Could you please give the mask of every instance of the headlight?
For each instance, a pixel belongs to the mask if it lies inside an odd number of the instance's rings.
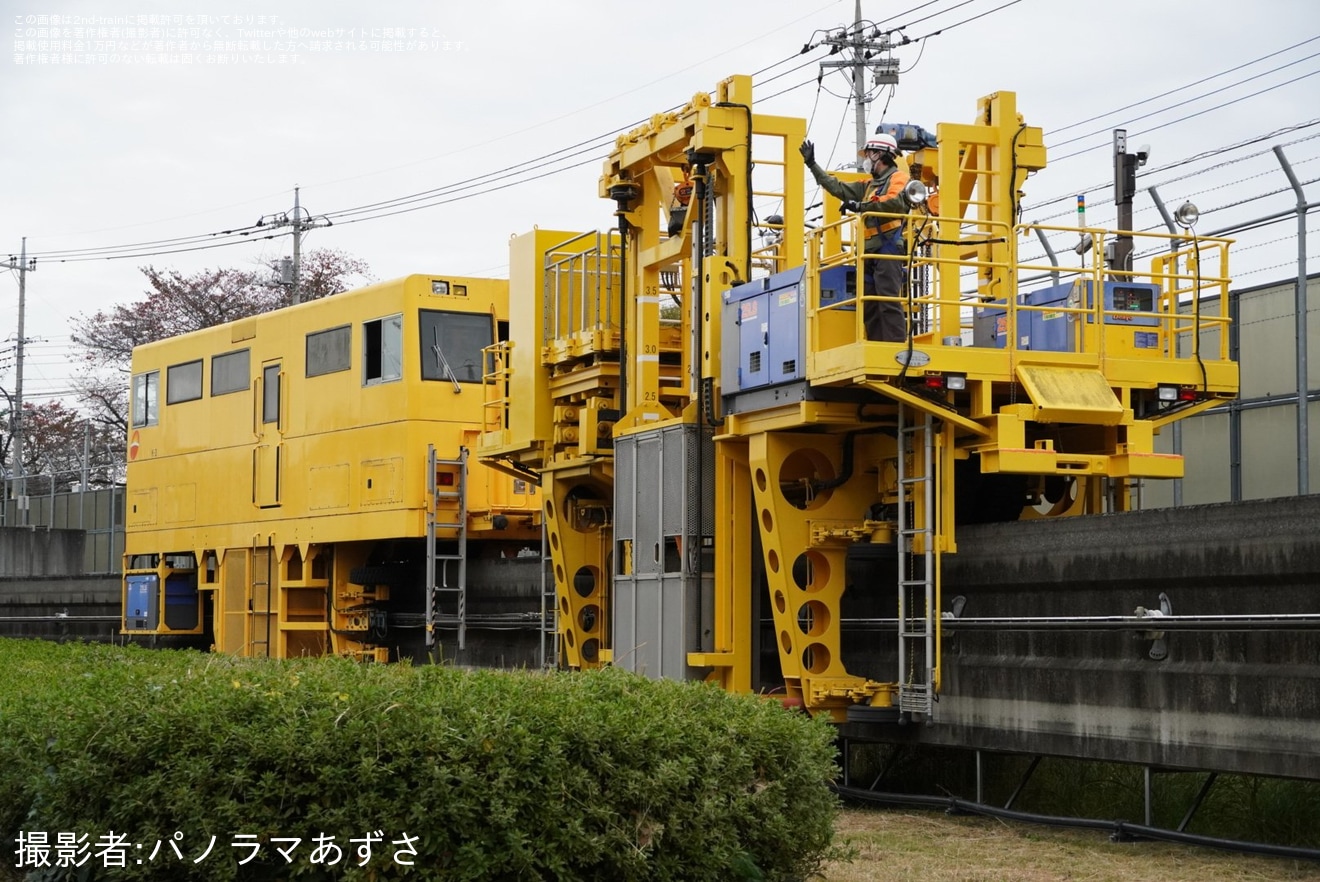
[[[1179,225],[1189,229],[1194,227],[1199,219],[1199,210],[1194,203],[1187,201],[1182,204],[1175,212],[1175,219]]]
[[[925,203],[929,195],[929,191],[922,181],[913,179],[904,188],[903,193],[907,202],[915,207]]]

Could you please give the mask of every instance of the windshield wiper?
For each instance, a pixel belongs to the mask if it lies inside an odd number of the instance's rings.
[[[438,327],[433,328],[434,341],[432,349],[436,356],[439,364],[443,370],[443,378],[447,378],[451,380],[456,394],[461,394],[462,388],[454,373],[451,368],[440,344],[439,339]]]

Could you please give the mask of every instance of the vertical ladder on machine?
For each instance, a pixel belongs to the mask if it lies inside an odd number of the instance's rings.
[[[249,594],[248,609],[253,612],[247,617],[250,623],[249,628],[252,632],[249,642],[249,654],[253,657],[260,657],[256,647],[262,647],[265,657],[271,657],[270,634],[270,618],[271,612],[269,608],[270,588],[269,577],[258,578],[251,582]],[[252,620],[259,614],[265,621],[264,632],[258,632]],[[266,607],[264,615],[258,605],[259,596],[263,589],[266,595]],[[258,639],[264,635],[264,639]]]
[[[553,669],[559,666],[558,597],[554,579],[547,577],[547,562],[551,560],[546,539],[546,528],[543,524],[540,561],[541,616],[540,629],[540,666],[544,669]]]
[[[428,445],[428,487],[426,553],[426,644],[429,649],[436,644],[437,622],[452,608],[457,630],[457,649],[464,650],[466,629],[467,505],[466,489],[468,449],[461,446],[458,459],[439,459],[434,445]],[[438,554],[437,531],[456,530],[456,552],[449,554]],[[449,487],[439,484],[438,469],[444,466],[457,466],[457,481]],[[454,501],[458,503],[455,509],[441,508],[441,504]]]
[[[249,614],[248,619],[248,629],[252,630],[249,654],[253,657],[259,657],[255,647],[264,647],[265,658],[271,657],[271,616],[275,613],[271,610],[273,569],[273,548],[269,541],[264,549],[265,553],[266,571],[263,578],[257,571],[256,553],[252,555],[248,605]],[[253,622],[253,615],[263,615],[259,605],[261,590],[265,593],[264,614],[264,639],[259,639]]]
[[[898,406],[898,506],[898,675],[900,712],[930,714],[934,704],[933,669],[935,662],[935,541],[934,433],[931,413],[915,415],[907,404]],[[922,559],[919,574],[913,555],[917,537],[921,538]]]

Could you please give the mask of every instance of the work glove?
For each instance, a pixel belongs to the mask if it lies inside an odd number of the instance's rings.
[[[800,146],[800,152],[806,164],[811,166],[815,164],[814,144],[809,140],[804,140]]]
[[[841,212],[861,213],[861,206],[858,201],[846,200],[840,203]]]

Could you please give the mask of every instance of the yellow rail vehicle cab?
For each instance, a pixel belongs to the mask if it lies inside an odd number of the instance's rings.
[[[535,484],[467,462],[483,419],[486,348],[507,338],[508,283],[501,280],[415,275],[138,347],[133,354],[131,387],[123,629],[128,634],[209,634],[220,651],[281,657],[336,652],[378,661],[465,643],[470,588],[485,578],[507,585],[509,573],[485,573],[482,562],[539,558],[540,503]]]

